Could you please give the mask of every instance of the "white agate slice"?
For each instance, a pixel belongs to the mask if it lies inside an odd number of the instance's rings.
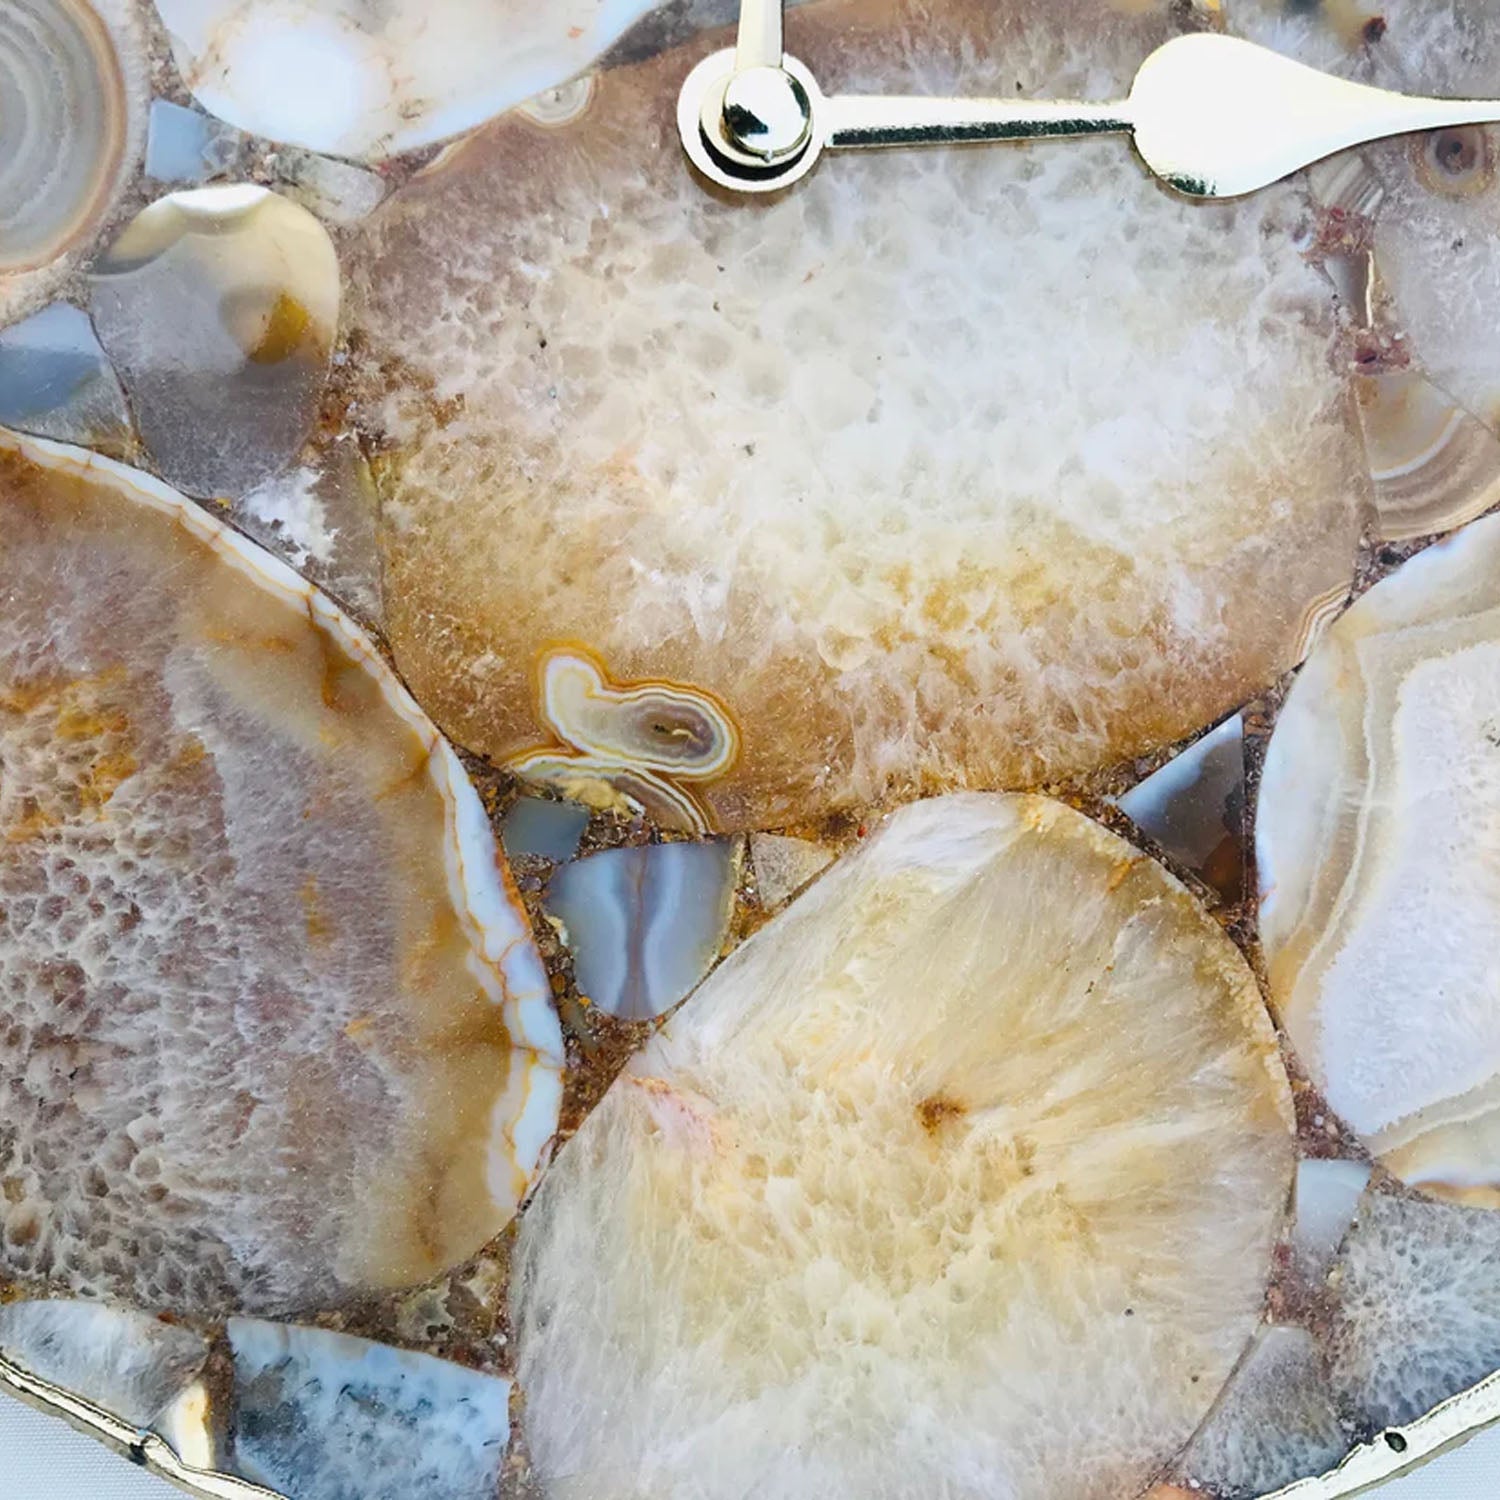
[[[446,731],[467,748],[569,795],[639,804],[662,828],[723,831],[814,826],[827,815],[959,788],[1031,788],[1082,777],[1196,734],[1297,663],[1328,604],[1346,599],[1368,478],[1346,382],[1330,352],[1334,299],[1304,254],[1305,196],[1283,187],[1236,204],[1188,205],[1159,191],[1119,141],[842,154],[788,193],[749,205],[706,191],[685,166],[669,106],[707,39],[599,71],[590,98],[546,121],[520,110],[474,134],[396,190],[344,244],[351,334],[368,353],[360,397],[382,440],[382,538],[390,641],[403,674]],[[1168,0],[1118,6],[1102,0],[949,0],[898,12],[875,0],[820,0],[795,11],[796,52],[831,89],[1108,96],[1193,12]],[[676,760],[620,710],[640,684],[682,709]]]
[[[199,1379],[209,1355],[208,1341],[187,1329],[165,1323],[151,1316],[80,1301],[41,1299],[0,1305],[0,1355],[26,1372],[85,1399],[132,1426],[154,1429],[169,1441],[180,1456],[202,1468],[212,1461],[213,1449],[207,1417],[208,1407]]]
[[[1500,847],[1500,519],[1488,517],[1414,558],[1359,599],[1325,636],[1290,691],[1271,741],[1259,794],[1257,849],[1262,892],[1261,923],[1272,999],[1302,1061],[1333,1107],[1396,1175],[1433,1193],[1500,1206]]]
[[[204,108],[247,131],[328,154],[375,160],[450,137],[572,78],[597,58],[634,22],[654,7],[649,0],[395,0],[156,0],[185,82]]]
[[[327,231],[306,208],[254,184],[234,184],[169,193],[142,211],[96,263],[91,281],[91,309],[98,334],[131,399],[143,441],[163,478],[194,497],[236,499],[271,480],[289,466],[314,426],[337,331],[341,289],[338,258]]]
[[[424,1354],[406,1351],[318,1328],[232,1318],[227,1330],[234,1361],[237,1424],[234,1463],[236,1473],[298,1500],[495,1500],[508,1445],[510,1381]]]

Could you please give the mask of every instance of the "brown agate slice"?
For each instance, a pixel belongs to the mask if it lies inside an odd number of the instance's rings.
[[[356,627],[281,564],[150,478],[71,449],[6,437],[0,452],[0,1013],[0,1272],[186,1313],[330,1303],[354,1292],[417,1283],[467,1257],[506,1225],[558,1118],[561,1041],[541,965],[476,796],[453,756]]]

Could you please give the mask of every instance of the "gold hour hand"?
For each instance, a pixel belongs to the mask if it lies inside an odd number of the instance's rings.
[[[1225,198],[1256,191],[1340,149],[1389,136],[1427,129],[1500,121],[1500,100],[1424,99],[1347,82],[1242,40],[1204,32],[1176,38],[1153,52],[1140,67],[1127,100],[1105,103],[822,94],[810,72],[794,58],[739,71],[736,51],[713,54],[689,75],[679,103],[679,125],[687,153],[699,170],[719,185],[752,193],[780,190],[808,173],[823,150],[1030,140],[1115,133],[1129,135],[1143,164],[1172,188],[1189,196]],[[775,35],[780,45],[780,4]]]

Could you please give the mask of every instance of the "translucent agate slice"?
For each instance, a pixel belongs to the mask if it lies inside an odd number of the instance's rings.
[[[1355,1216],[1356,1210],[1372,1173],[1368,1164],[1350,1160],[1315,1159],[1300,1161],[1297,1172],[1290,1243],[1299,1273],[1310,1283],[1319,1282],[1328,1270]]]
[[[1272,998],[1300,1058],[1334,1110],[1398,1176],[1433,1193],[1500,1206],[1500,918],[1500,518],[1492,516],[1418,555],[1359,599],[1328,632],[1291,688],[1272,737],[1259,793],[1257,837],[1262,929]]]
[[[563,864],[575,857],[589,821],[588,809],[571,803],[546,800],[534,797],[520,797],[511,808],[502,827],[502,837],[506,852],[513,858],[529,856]]]
[[[459,144],[385,203],[346,255],[355,335],[370,352],[367,411],[380,419],[390,635],[402,671],[442,725],[469,748],[555,782],[591,772],[551,720],[542,667],[555,650],[582,651],[613,685],[647,681],[721,706],[741,753],[690,783],[650,766],[655,745],[626,737],[604,779],[643,804],[675,798],[672,826],[779,827],[887,797],[966,786],[1020,786],[1083,773],[1197,731],[1297,660],[1323,602],[1345,596],[1367,475],[1342,380],[1329,361],[1333,299],[1295,241],[1307,208],[1295,190],[1212,208],[1175,202],[1147,180],[1118,141],[987,151],[888,151],[831,160],[795,191],[770,202],[728,202],[704,190],[685,167],[672,116],[681,77],[722,34],[599,74],[587,103],[559,125],[516,113]],[[823,0],[794,13],[795,49],[829,89],[1111,94],[1187,11],[1170,4],[899,5]],[[635,764],[652,774],[644,793],[617,784]]]
[[[683,1000],[708,973],[727,939],[740,860],[735,841],[720,840],[611,849],[565,866],[552,878],[545,897],[547,909],[563,926],[566,941],[573,954],[578,988],[589,1002],[612,1016],[635,1021],[655,1019]]]
[[[75,450],[4,436],[0,454],[0,1046],[0,1272],[173,1310],[282,1309],[422,1281],[467,1257],[507,1224],[558,1118],[562,1045],[543,970],[476,795],[454,757],[357,627],[282,564],[151,478]]]
[[[186,492],[204,498],[239,498],[286,469],[314,427],[336,334],[340,301],[339,263],[328,233],[306,208],[251,183],[169,193],[142,211],[97,261],[91,281],[91,308],[98,333],[130,396],[143,440],[162,476]]]
[[[0,422],[25,432],[128,456],[135,442],[132,422],[119,381],[95,334],[87,314],[66,303],[56,303],[0,332]]]
[[[1245,798],[1243,721],[1235,713],[1117,799],[1119,808],[1170,856],[1231,902],[1242,895],[1245,846]]]
[[[834,859],[834,853],[822,844],[799,838],[773,834],[754,834],[749,841],[749,850],[758,900],[766,911],[775,910],[819,875]]]
[[[1372,1193],[1367,1195],[1333,1274],[1338,1314],[1332,1342],[1334,1383],[1342,1400],[1373,1430],[1410,1422],[1500,1368],[1500,1215],[1453,1204],[1401,1198]]]
[[[0,251],[0,324],[46,300],[93,242],[122,193],[139,158],[145,137],[147,60],[134,0],[8,0],[0,10]]]
[[[234,1360],[237,1418],[235,1471],[297,1500],[494,1500],[507,1451],[511,1382],[423,1354],[408,1352],[322,1329],[234,1319],[227,1330]]]
[[[1116,1500],[1139,1492],[1196,1429],[1257,1326],[1293,1169],[1289,1092],[1270,1023],[1247,964],[1212,920],[1160,866],[1072,810],[1042,798],[966,794],[907,806],[731,955],[637,1057],[554,1161],[520,1223],[511,1293],[530,1454],[548,1500],[862,1496],[862,1500]]]
[[[1264,1328],[1220,1397],[1216,1410],[1173,1469],[1189,1493],[1201,1492],[1221,1500],[1253,1500],[1300,1479],[1321,1474],[1334,1467],[1349,1449],[1349,1433],[1342,1424],[1316,1339],[1302,1327],[1270,1326]]]
[[[175,186],[200,184],[216,177],[233,175],[249,142],[243,134],[200,111],[155,98],[150,108],[144,171],[149,178]]]
[[[406,0],[156,0],[185,82],[204,108],[247,131],[333,155],[378,159],[453,136],[581,72],[652,6],[648,0]]]

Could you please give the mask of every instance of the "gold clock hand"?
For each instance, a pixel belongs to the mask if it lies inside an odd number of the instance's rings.
[[[1426,129],[1500,121],[1500,100],[1423,99],[1347,82],[1242,40],[1205,32],[1176,38],[1153,52],[1138,71],[1128,99],[1109,103],[842,95],[824,96],[807,69],[794,58],[736,75],[733,52],[713,54],[688,76],[679,105],[679,124],[688,156],[713,182],[742,192],[767,192],[787,187],[812,169],[822,150],[1045,139],[1113,133],[1129,134],[1144,165],[1171,187],[1191,197],[1235,197],[1260,189],[1338,150],[1384,137]]]
[[[741,0],[735,54],[735,69],[740,73],[759,66],[780,70],[783,57],[783,0]]]

